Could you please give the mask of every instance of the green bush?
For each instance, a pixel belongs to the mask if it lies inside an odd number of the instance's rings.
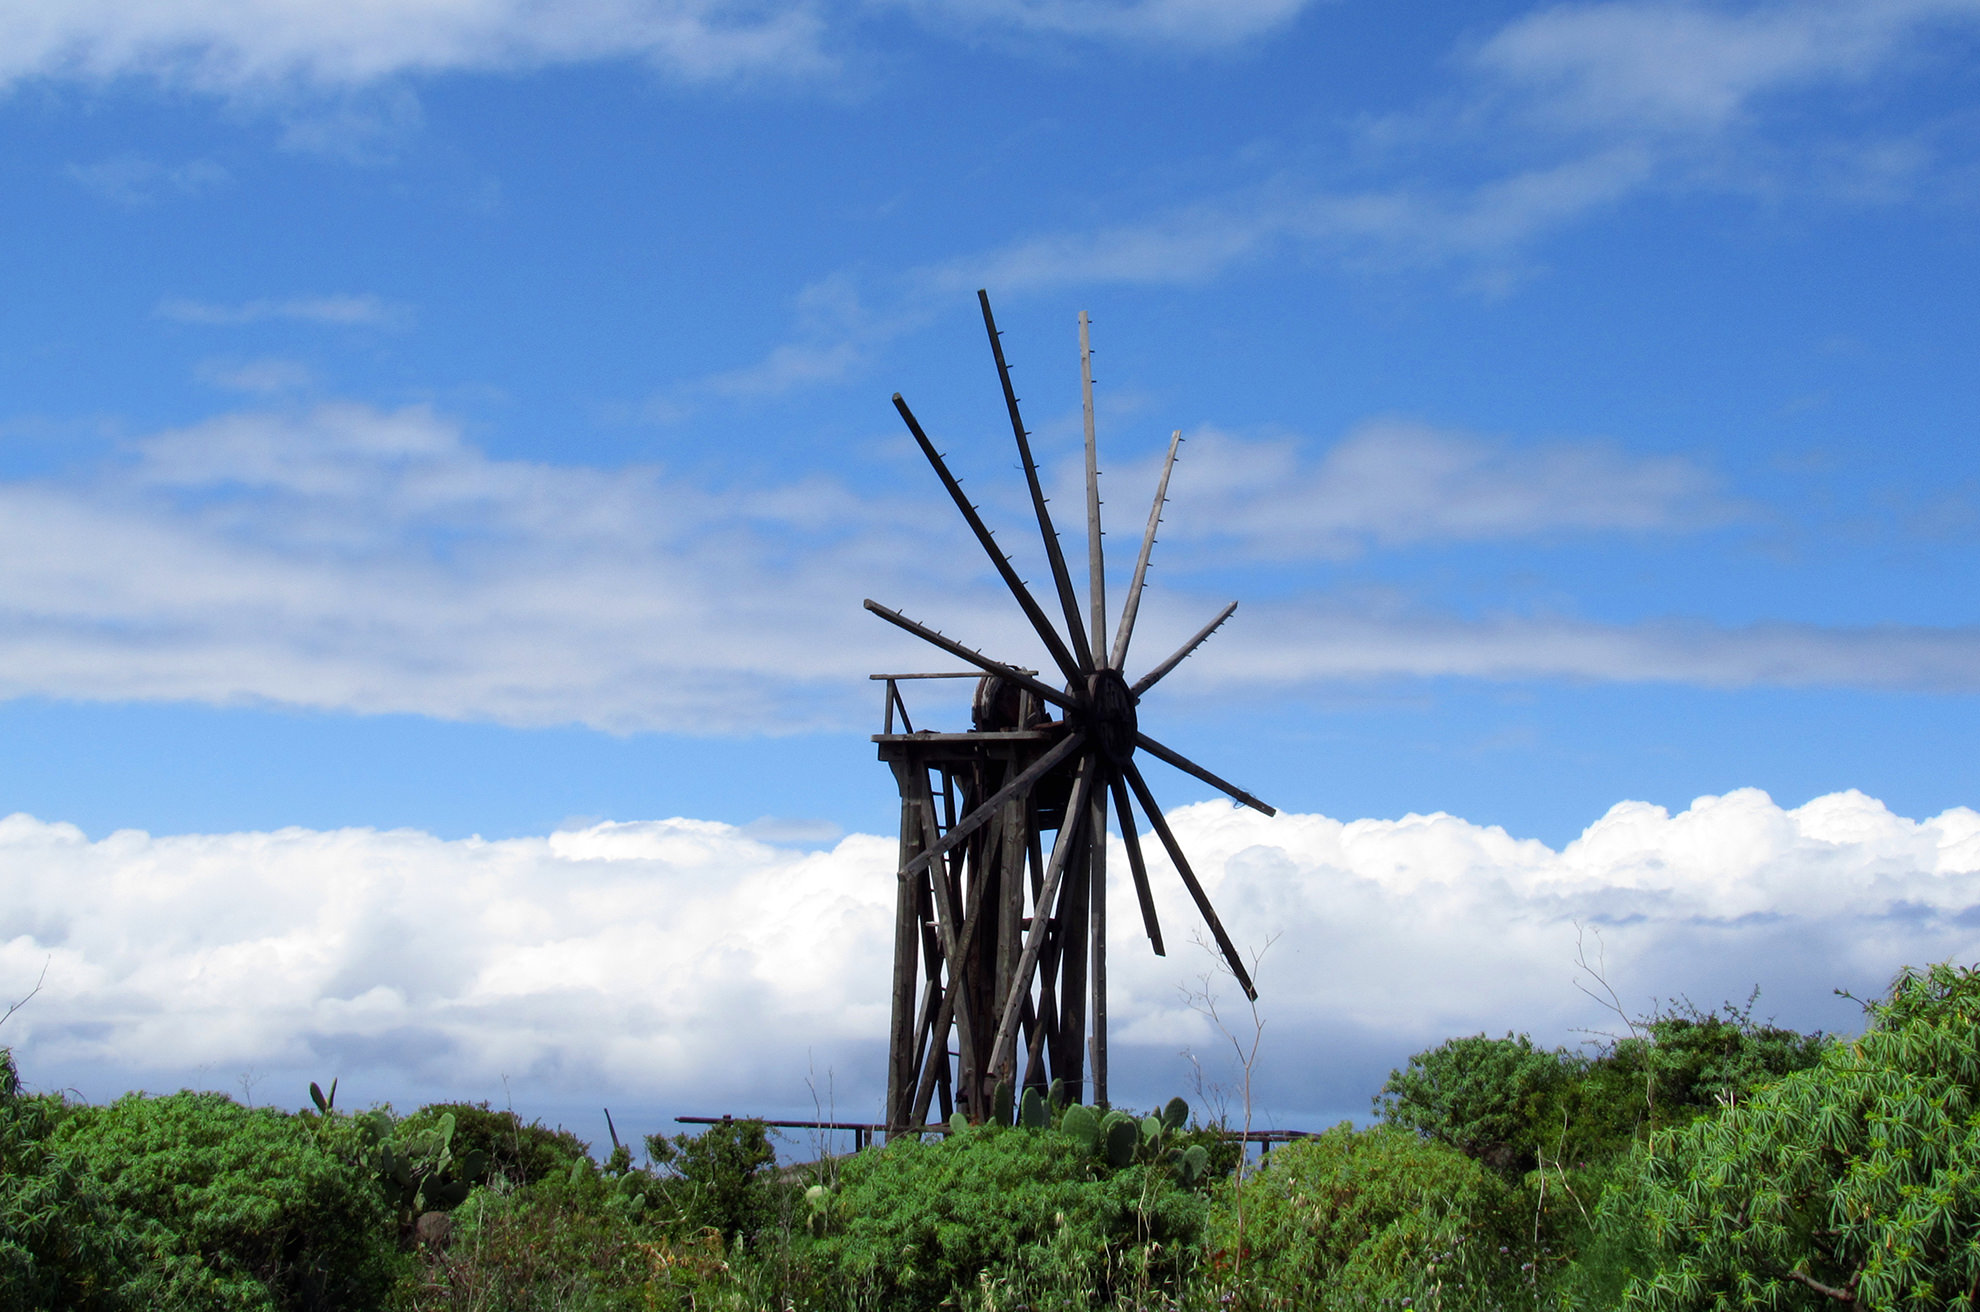
[[[1519,1241],[1516,1193],[1481,1163],[1448,1146],[1399,1127],[1379,1125],[1362,1132],[1346,1124],[1275,1150],[1244,1180],[1220,1188],[1212,1215],[1210,1261],[1229,1290],[1245,1306],[1330,1312],[1374,1307],[1492,1307],[1519,1283],[1518,1261],[1511,1255]]]
[[[61,1308],[84,1312],[106,1312],[128,1306],[122,1292],[132,1276],[136,1250],[132,1235],[93,1177],[48,1142],[64,1106],[58,1098],[22,1094],[10,1051],[0,1048],[0,1312]]]
[[[297,1117],[269,1109],[247,1109],[218,1094],[187,1092],[154,1098],[132,1093],[104,1107],[69,1107],[53,1137],[55,1147],[97,1182],[105,1202],[134,1237],[143,1262],[128,1291],[141,1305],[234,1312],[316,1309],[357,1310],[381,1306],[399,1268],[389,1215],[377,1187],[320,1141],[315,1128]]]
[[[1182,1190],[1163,1166],[1144,1162],[1113,1170],[1084,1143],[1056,1129],[975,1128],[931,1142],[903,1138],[840,1162],[838,1184],[825,1201],[826,1234],[799,1247],[822,1296],[838,1304],[909,1309],[971,1299],[987,1288],[1003,1287],[1018,1297],[1042,1287],[1072,1286],[1071,1293],[1103,1302],[1125,1284],[1177,1291],[1192,1269],[1207,1210],[1204,1195]]]
[[[1604,1210],[1611,1226],[1647,1230],[1656,1267],[1630,1282],[1625,1306],[1671,1312],[1738,1306],[1795,1309],[1853,1303],[1864,1307],[1973,1310],[1980,1285],[1980,970],[1942,965],[1901,975],[1886,999],[1870,1007],[1871,1025],[1856,1043],[1825,1045],[1816,1066],[1784,1077],[1674,1131],[1659,1134],[1637,1155],[1634,1179],[1611,1195]]]
[[[502,1176],[493,1188],[478,1188],[452,1215],[452,1232],[443,1249],[424,1250],[418,1274],[403,1284],[396,1312],[440,1312],[444,1309],[500,1309],[504,1312],[611,1312],[647,1308],[660,1247],[640,1220],[643,1209],[628,1205],[612,1180],[579,1164],[578,1168],[515,1188]]]
[[[761,1121],[740,1120],[712,1124],[698,1135],[648,1136],[645,1142],[649,1156],[668,1173],[659,1183],[652,1202],[657,1214],[676,1234],[692,1234],[708,1228],[720,1233],[726,1242],[781,1228],[788,1220],[792,1190],[775,1172],[775,1154],[766,1128]]]
[[[526,1123],[512,1110],[494,1111],[486,1101],[478,1103],[445,1103],[426,1106],[406,1118],[402,1124],[412,1130],[426,1130],[437,1124],[444,1114],[454,1117],[453,1151],[461,1157],[478,1150],[487,1155],[491,1175],[499,1174],[514,1185],[525,1185],[567,1174],[576,1161],[589,1158],[590,1145],[567,1130],[544,1127],[539,1120]]]
[[[1566,1089],[1578,1073],[1576,1060],[1563,1051],[1536,1049],[1526,1034],[1495,1039],[1482,1035],[1453,1039],[1410,1058],[1406,1069],[1391,1072],[1374,1104],[1388,1123],[1410,1129],[1516,1177],[1536,1167],[1544,1147],[1550,1147]]]

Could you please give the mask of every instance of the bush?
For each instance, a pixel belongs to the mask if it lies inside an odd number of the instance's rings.
[[[187,1092],[155,1099],[132,1093],[104,1107],[69,1107],[53,1139],[59,1150],[99,1184],[105,1204],[132,1234],[143,1261],[128,1290],[142,1305],[252,1312],[298,1309],[365,1309],[381,1305],[399,1268],[387,1210],[376,1186],[320,1142],[311,1125],[273,1109],[246,1109],[219,1094]]]
[[[650,1308],[658,1247],[640,1223],[643,1207],[634,1207],[612,1181],[580,1163],[574,1169],[514,1188],[502,1176],[493,1188],[478,1188],[452,1215],[452,1233],[444,1247],[425,1250],[418,1279],[406,1281],[398,1312],[438,1312],[442,1309],[501,1309],[505,1312],[555,1312]]]
[[[590,1145],[567,1130],[544,1127],[539,1120],[526,1123],[512,1110],[494,1111],[486,1101],[478,1103],[446,1103],[429,1105],[407,1117],[402,1124],[410,1130],[429,1129],[448,1113],[454,1117],[453,1151],[460,1157],[477,1150],[487,1154],[489,1174],[500,1175],[514,1185],[529,1185],[548,1178],[567,1175],[576,1161],[590,1158]]]
[[[653,1205],[675,1233],[690,1234],[711,1228],[729,1242],[783,1226],[788,1216],[791,1191],[775,1173],[775,1153],[763,1122],[745,1120],[716,1123],[697,1135],[679,1135],[670,1140],[657,1134],[646,1137],[647,1154],[671,1174],[660,1182]]]
[[[1885,1000],[1870,1007],[1871,1025],[1856,1043],[1824,1045],[1817,1066],[1793,1073],[1675,1131],[1659,1134],[1637,1156],[1635,1178],[1611,1196],[1605,1209],[1609,1225],[1647,1230],[1657,1267],[1630,1282],[1625,1306],[1671,1312],[1730,1306],[1811,1309],[1848,1301],[1870,1308],[1908,1307],[1973,1311],[1980,1270],[1980,971],[1943,965],[1901,975]]]
[[[1517,1263],[1506,1255],[1518,1241],[1514,1191],[1480,1163],[1448,1146],[1399,1127],[1381,1125],[1360,1132],[1345,1122],[1331,1131],[1278,1148],[1247,1179],[1221,1188],[1211,1217],[1211,1261],[1239,1299],[1249,1306],[1335,1312],[1341,1308],[1490,1306],[1518,1280]]]
[[[11,1312],[61,1308],[84,1312],[107,1312],[127,1306],[122,1291],[132,1275],[136,1244],[95,1180],[47,1142],[64,1106],[58,1098],[23,1095],[9,1051],[0,1048],[0,1311]]]
[[[1113,1171],[1084,1144],[1057,1129],[975,1128],[932,1142],[903,1138],[840,1162],[840,1181],[826,1203],[827,1234],[800,1248],[824,1296],[849,1305],[928,1309],[1000,1286],[1016,1293],[1057,1285],[1101,1304],[1126,1282],[1176,1291],[1192,1269],[1206,1214],[1206,1198],[1179,1188],[1164,1167],[1144,1161]]]
[[[1386,1122],[1415,1131],[1515,1177],[1537,1166],[1545,1138],[1561,1118],[1556,1114],[1566,1088],[1577,1073],[1575,1060],[1563,1051],[1536,1049],[1526,1034],[1494,1039],[1481,1035],[1451,1040],[1410,1058],[1405,1070],[1392,1071],[1374,1103]]]

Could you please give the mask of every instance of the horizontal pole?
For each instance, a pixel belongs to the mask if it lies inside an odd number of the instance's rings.
[[[676,1116],[676,1123],[710,1125],[752,1122],[770,1128],[784,1128],[906,1133],[951,1133],[953,1128],[946,1122],[930,1123],[920,1126],[895,1127],[881,1123],[766,1119],[725,1115],[720,1117],[698,1116]],[[1284,1143],[1318,1135],[1323,1132],[1277,1129],[1240,1131],[1204,1126],[1226,1140],[1241,1140],[1247,1143]]]
[[[984,671],[973,670],[967,671],[920,673],[874,674],[869,676],[870,681],[923,680],[946,679],[979,679],[985,677]],[[1027,675],[1036,676],[1039,672],[1035,670],[1012,667]]]

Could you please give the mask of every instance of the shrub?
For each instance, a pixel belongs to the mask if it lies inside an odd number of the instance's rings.
[[[1347,1123],[1276,1150],[1246,1180],[1225,1185],[1217,1195],[1210,1233],[1211,1259],[1238,1297],[1250,1306],[1332,1311],[1375,1307],[1487,1306],[1517,1279],[1517,1263],[1501,1254],[1518,1242],[1512,1190],[1482,1164],[1450,1147],[1403,1128],[1382,1125],[1360,1132]]]
[[[64,1106],[58,1098],[23,1095],[9,1050],[0,1049],[0,1311],[15,1312],[52,1308],[73,1309],[77,1312],[109,1312],[127,1305],[122,1292],[131,1275],[136,1245],[95,1180],[47,1142]]]
[[[486,1101],[478,1103],[445,1103],[426,1106],[406,1118],[402,1124],[412,1130],[428,1129],[449,1113],[454,1117],[453,1151],[462,1157],[478,1149],[487,1155],[490,1175],[499,1174],[514,1185],[528,1185],[552,1177],[566,1176],[576,1161],[589,1158],[590,1145],[567,1130],[546,1128],[539,1120],[526,1123],[512,1110],[494,1111]]]
[[[759,1121],[741,1120],[712,1124],[699,1135],[647,1136],[647,1154],[670,1173],[659,1185],[652,1205],[673,1231],[686,1235],[712,1228],[728,1242],[782,1226],[787,1218],[791,1191],[775,1173],[775,1155],[766,1127]]]
[[[422,1252],[418,1277],[404,1283],[398,1312],[438,1312],[442,1309],[500,1309],[504,1312],[605,1312],[649,1308],[658,1249],[640,1224],[640,1209],[628,1205],[614,1183],[579,1162],[574,1169],[514,1188],[502,1177],[493,1188],[478,1188],[452,1215],[452,1233],[445,1245]]]
[[[932,1142],[906,1138],[841,1161],[839,1183],[828,1201],[828,1233],[800,1248],[824,1294],[842,1303],[893,1308],[932,1308],[948,1300],[966,1301],[987,1286],[1022,1291],[1053,1285],[1075,1285],[1080,1298],[1103,1302],[1125,1281],[1176,1290],[1192,1269],[1207,1210],[1204,1196],[1179,1189],[1165,1168],[1144,1162],[1112,1170],[1084,1144],[1059,1130],[979,1127]]]
[[[1495,1039],[1482,1035],[1453,1039],[1410,1058],[1406,1069],[1391,1072],[1374,1104],[1388,1123],[1411,1129],[1510,1175],[1520,1176],[1537,1164],[1546,1134],[1560,1118],[1555,1112],[1576,1072],[1575,1060],[1563,1051],[1537,1049],[1525,1034]]]
[[[107,1106],[69,1108],[55,1136],[61,1150],[99,1183],[105,1202],[133,1233],[144,1263],[129,1287],[141,1303],[189,1310],[364,1309],[381,1305],[398,1267],[385,1203],[373,1183],[320,1143],[314,1129],[298,1118],[275,1110],[243,1108],[221,1094],[187,1092],[154,1098],[132,1093]]]
[[[1886,999],[1870,1007],[1871,1025],[1856,1043],[1825,1045],[1816,1066],[1784,1076],[1718,1112],[1655,1138],[1637,1157],[1634,1180],[1611,1196],[1605,1209],[1610,1225],[1647,1229],[1658,1268],[1631,1281],[1624,1305],[1666,1312],[1732,1306],[1811,1309],[1848,1301],[1870,1308],[1973,1309],[1980,1280],[1980,970],[1942,965],[1900,975]]]

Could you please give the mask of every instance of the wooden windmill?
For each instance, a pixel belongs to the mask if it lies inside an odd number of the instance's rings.
[[[1124,605],[1109,637],[1101,531],[1088,318],[1080,314],[1089,576],[1085,616],[1052,522],[986,293],[978,292],[983,318],[1064,621],[1063,635],[1025,585],[900,394],[892,403],[1058,668],[1054,678],[993,659],[872,600],[867,609],[981,671],[969,732],[914,731],[898,686],[902,680],[979,675],[875,675],[886,684],[884,731],[874,739],[897,779],[902,803],[886,1116],[890,1130],[922,1127],[937,1099],[944,1119],[959,1109],[974,1123],[992,1116],[998,1090],[1059,1084],[1074,1101],[1083,1097],[1089,1057],[1093,1102],[1107,1103],[1105,854],[1110,801],[1117,814],[1146,932],[1158,956],[1164,948],[1135,822],[1136,805],[1163,845],[1242,989],[1255,1000],[1255,987],[1136,764],[1137,751],[1162,759],[1269,816],[1274,809],[1140,731],[1139,700],[1230,617],[1234,601],[1171,655],[1130,682],[1125,670],[1137,612],[1181,434],[1171,437]]]

